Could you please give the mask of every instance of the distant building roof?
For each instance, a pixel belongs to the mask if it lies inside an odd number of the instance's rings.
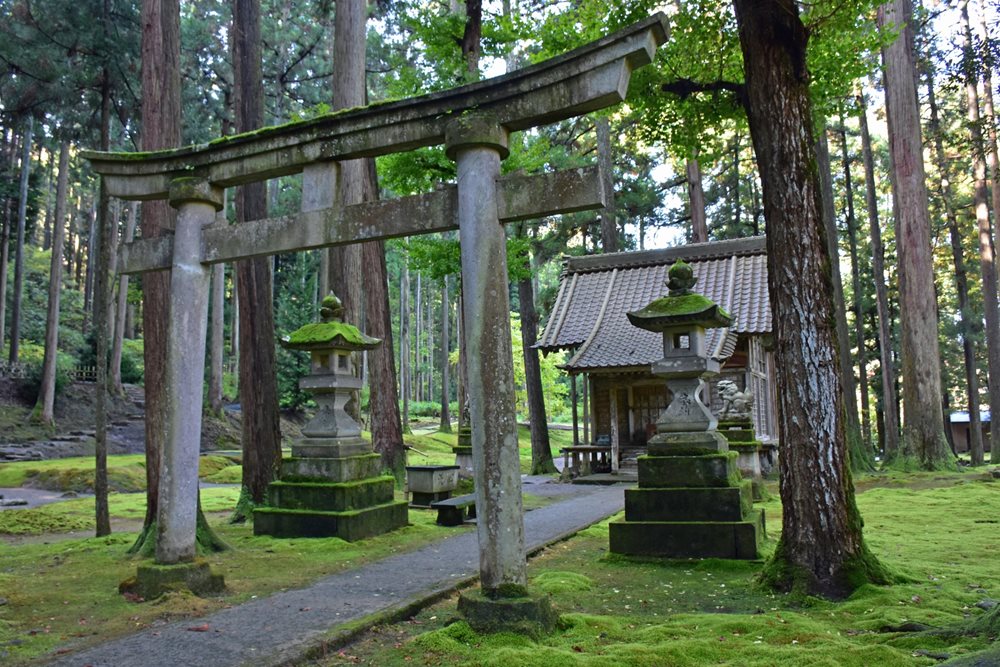
[[[958,411],[950,414],[950,419],[951,423],[970,423],[970,413],[966,411]],[[990,423],[990,410],[980,410],[980,419],[981,423]]]
[[[633,327],[626,317],[627,311],[639,309],[666,293],[665,283],[668,267],[680,258],[691,265],[698,280],[694,290],[717,302],[736,319],[731,327],[708,331],[708,347],[713,357],[722,360],[732,355],[738,334],[759,334],[771,332],[771,316],[767,288],[767,269],[765,237],[694,244],[664,249],[566,258],[561,280],[560,290],[544,332],[536,347],[544,351],[567,349],[575,351],[565,368],[575,371],[609,368],[646,366],[663,357],[662,335]]]

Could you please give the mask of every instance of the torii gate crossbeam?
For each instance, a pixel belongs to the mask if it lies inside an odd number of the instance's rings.
[[[197,465],[207,318],[208,264],[250,256],[459,227],[465,300],[464,326],[469,362],[469,392],[482,590],[490,596],[525,590],[526,572],[510,334],[505,242],[501,222],[603,206],[597,171],[591,169],[529,177],[499,178],[501,160],[507,156],[508,134],[614,105],[625,98],[632,70],[649,63],[667,36],[666,17],[658,15],[563,55],[510,74],[434,94],[342,112],[179,149],[133,154],[85,152],[111,196],[137,200],[167,199],[179,211],[173,238],[140,241],[124,247],[120,264],[128,274],[171,267],[171,304],[167,359],[168,433],[162,460],[156,560],[165,564],[185,562],[195,556]],[[456,188],[400,200],[344,207],[336,201],[339,161],[404,151],[443,143],[458,168]],[[232,227],[214,225],[225,188],[303,171],[303,211],[295,216],[255,221]]]

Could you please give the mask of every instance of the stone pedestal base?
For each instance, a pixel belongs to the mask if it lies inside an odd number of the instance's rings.
[[[768,456],[766,449],[762,443],[756,439],[752,423],[748,418],[741,420],[729,420],[721,423],[719,432],[728,442],[730,450],[739,452],[738,466],[743,477],[753,482],[754,496],[754,501],[762,501],[767,499],[767,492],[763,485],[763,469],[766,464]]]
[[[326,511],[285,509],[272,507],[262,507],[254,509],[254,534],[285,538],[296,537],[337,537],[351,542],[382,534],[406,525],[408,520],[407,505],[404,500],[353,511]]]
[[[625,555],[676,558],[718,558],[751,560],[759,558],[759,541],[765,535],[763,510],[754,509],[746,521],[724,522],[658,522],[654,521],[612,522],[609,526],[611,552]]]
[[[458,610],[473,629],[480,633],[512,632],[527,635],[536,639],[555,630],[558,622],[558,614],[552,609],[548,597],[542,596],[503,597],[494,599],[483,594],[481,590],[462,592],[458,604]]]
[[[254,508],[254,534],[278,537],[338,537],[347,541],[356,541],[394,530],[409,523],[405,501],[393,501],[395,481],[392,476],[381,475],[381,460],[366,441],[359,438],[304,438],[292,447],[294,458],[282,462],[279,479],[268,486],[267,506]],[[328,456],[313,456],[317,451]]]
[[[136,576],[119,584],[119,592],[137,595],[146,600],[152,600],[170,591],[189,591],[201,597],[221,594],[226,591],[223,575],[212,572],[208,562],[201,560],[191,562],[168,565],[159,564],[152,562],[139,565]]]
[[[463,479],[471,479],[473,475],[473,469],[472,450],[471,445],[467,446],[460,445],[452,448],[453,452],[456,456],[455,465],[459,467],[459,477]]]
[[[759,552],[759,543],[765,536],[763,511],[752,508],[753,496],[752,481],[742,479],[737,464],[740,454],[725,450],[725,440],[714,433],[678,434],[650,449],[652,455],[638,458],[639,488],[625,490],[625,519],[609,525],[610,551],[618,554],[644,557],[757,559]],[[677,450],[692,452],[686,455],[676,455]],[[722,450],[715,450],[720,439]],[[655,455],[667,451],[672,455]]]
[[[452,492],[450,491],[444,491],[428,493],[424,492],[411,492],[410,502],[409,506],[414,508],[425,509],[430,508],[431,504],[443,500],[450,498]]]

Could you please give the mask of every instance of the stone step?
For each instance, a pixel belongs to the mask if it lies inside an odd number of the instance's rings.
[[[408,524],[407,504],[403,501],[396,501],[357,511],[343,512],[291,510],[269,507],[255,508],[254,513],[254,534],[278,537],[338,537],[350,542],[381,534]]]
[[[697,456],[641,456],[638,461],[639,485],[642,488],[730,487],[739,485],[742,479],[737,463],[738,454],[734,452]]]
[[[376,477],[380,474],[382,467],[380,454],[375,453],[343,458],[299,458],[295,457],[282,461],[280,472],[280,477],[283,481],[292,482],[345,482]]]
[[[268,485],[268,505],[273,507],[287,509],[333,511],[351,511],[392,502],[395,481],[392,475],[344,483],[293,482],[277,481]]]
[[[617,521],[609,524],[610,551],[617,554],[647,557],[688,558],[719,558],[753,560],[760,557],[759,544],[765,539],[764,510],[754,509],[746,521],[732,522],[666,522],[644,521],[637,522]]]
[[[625,517],[627,521],[743,521],[749,514],[752,509],[752,483],[748,480],[735,487],[683,488],[658,489],[652,488],[625,489]]]

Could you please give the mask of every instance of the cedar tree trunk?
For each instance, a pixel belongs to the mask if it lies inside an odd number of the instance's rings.
[[[243,315],[240,330],[240,347],[242,351],[239,363],[243,461],[242,481],[243,493],[232,520],[241,521],[251,518],[248,504],[261,504],[264,500],[268,484],[276,478],[281,459],[281,437],[278,410],[271,275],[269,258],[253,258],[237,261],[240,310]],[[261,25],[259,0],[233,0],[233,50],[236,129],[237,133],[255,130],[263,125],[264,115],[261,64]],[[266,182],[257,182],[238,187],[236,194],[236,223],[265,218],[267,214]]]
[[[859,127],[861,137],[866,186],[865,196],[869,225],[869,230],[877,309],[879,350],[882,382],[882,426],[881,437],[884,447],[885,458],[892,458],[899,449],[899,423],[898,400],[896,388],[896,375],[892,352],[891,318],[889,310],[884,263],[884,252],[879,221],[872,146],[868,128],[866,104],[863,94],[857,96]]]
[[[910,0],[892,0],[879,7],[878,26],[900,36],[881,50],[885,73],[886,107],[893,178],[893,196],[897,227],[897,246],[899,258],[899,295],[904,423],[901,448],[896,457],[898,466],[916,465],[923,469],[952,468],[956,464],[944,437],[942,412],[939,344],[930,237],[930,225],[917,96]]]
[[[792,0],[734,0],[746,75],[746,106],[764,193],[764,208],[768,229],[769,285],[775,330],[779,413],[781,496],[784,508],[781,539],[763,577],[775,587],[834,597],[845,596],[864,582],[885,580],[884,571],[867,549],[862,536],[862,522],[855,505],[844,432],[844,399],[840,383],[829,254],[823,218],[820,179],[816,164],[806,61],[807,34]]]

